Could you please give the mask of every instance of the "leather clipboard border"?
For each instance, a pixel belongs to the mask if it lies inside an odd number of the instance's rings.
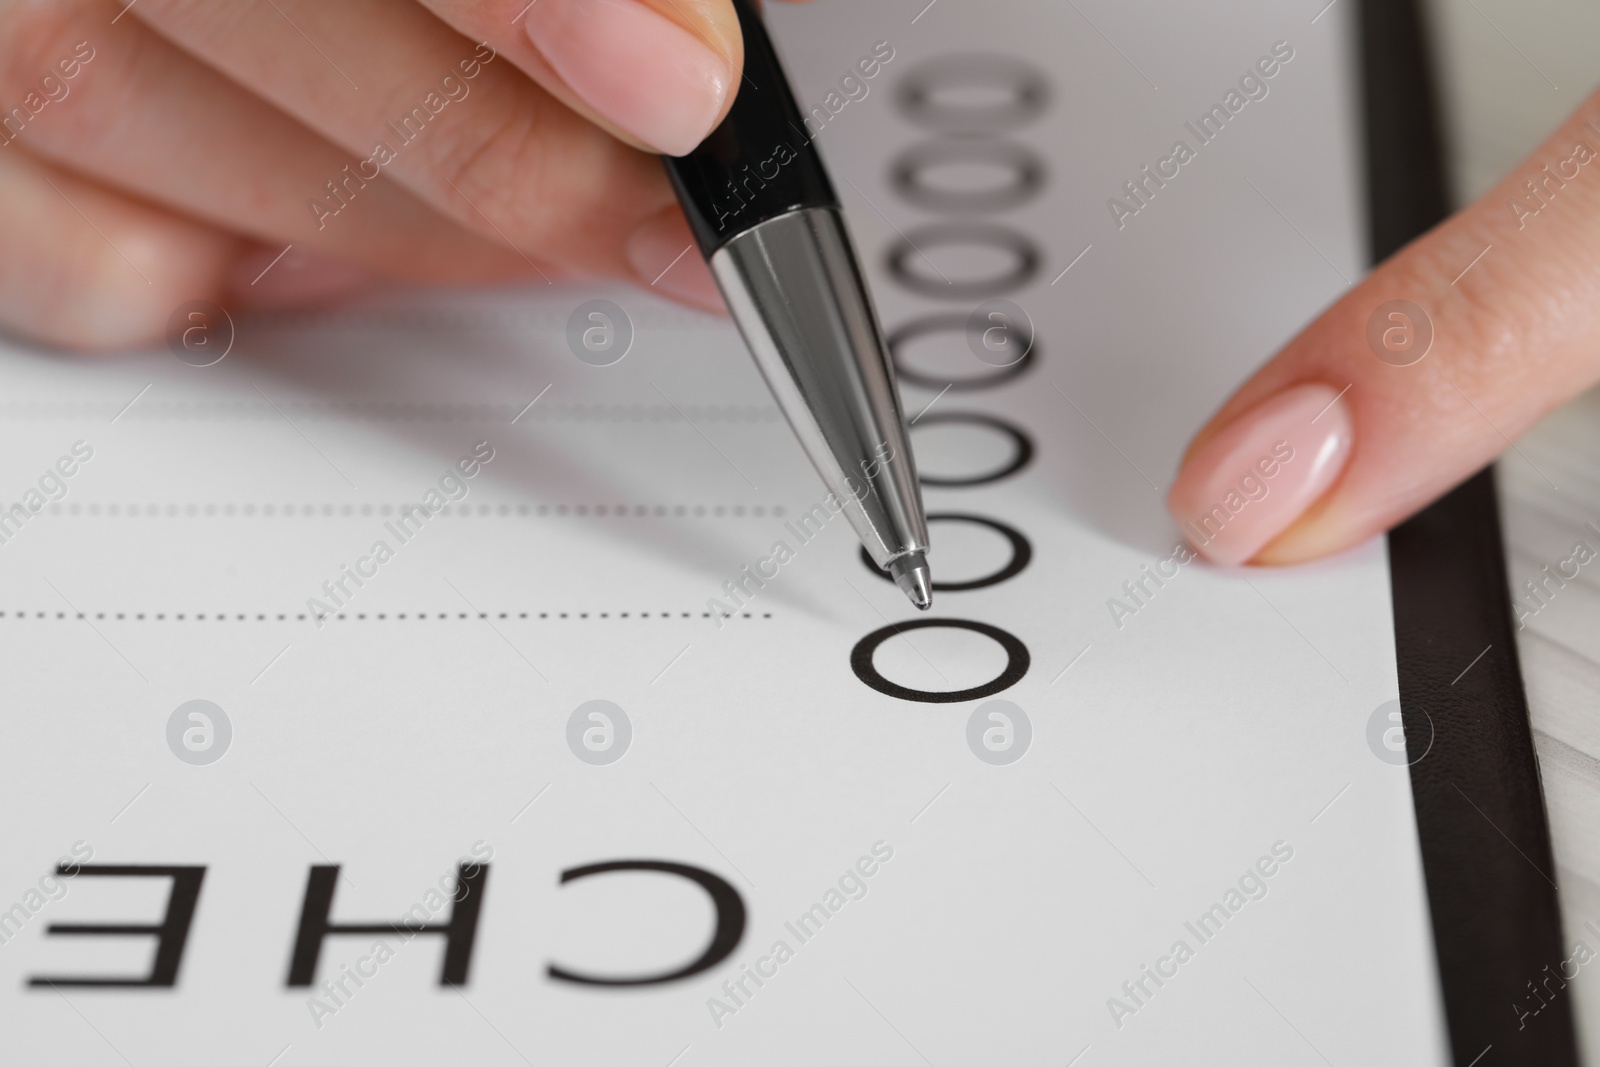
[[[1578,1067],[1571,993],[1559,994],[1535,1017],[1518,1018],[1529,987],[1566,959],[1548,823],[1514,635],[1494,475],[1490,466],[1388,536],[1400,698],[1408,751],[1426,751],[1410,774],[1447,1025],[1456,1067],[1538,1064],[1542,1067]],[[1416,0],[1362,0],[1359,18],[1371,249],[1376,263],[1445,217],[1450,201],[1423,21]]]

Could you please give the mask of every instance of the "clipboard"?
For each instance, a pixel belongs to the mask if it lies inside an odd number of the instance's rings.
[[[1480,472],[1388,535],[1401,706],[1408,752],[1426,752],[1410,766],[1411,782],[1451,1045],[1456,1064],[1531,1063],[1575,1066],[1579,1059],[1570,996],[1555,998],[1539,1012],[1536,1025],[1519,1026],[1515,1010],[1550,963],[1567,959],[1548,823],[1513,629],[1493,467]],[[1414,0],[1386,3],[1364,0],[1360,14],[1370,231],[1374,262],[1381,261],[1450,213],[1437,114],[1422,20]]]

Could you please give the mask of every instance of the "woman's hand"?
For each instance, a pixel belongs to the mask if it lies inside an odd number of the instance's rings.
[[[1546,413],[1600,380],[1600,99],[1598,92],[1489,194],[1402,250],[1351,290],[1246,382],[1196,436],[1168,499],[1169,507],[1200,554],[1218,563],[1293,563],[1340,551],[1400,522],[1480,469]]]
[[[249,306],[297,303],[345,293],[377,276],[422,282],[545,281],[561,275],[622,277],[701,306],[722,306],[699,256],[677,257],[692,241],[654,153],[683,154],[704,138],[730,107],[742,65],[741,37],[730,0],[67,0],[0,0],[0,325],[49,344],[82,348],[119,347],[158,340],[174,307],[197,298]]]

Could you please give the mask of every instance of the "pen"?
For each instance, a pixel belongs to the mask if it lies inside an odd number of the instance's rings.
[[[929,546],[921,494],[887,347],[835,193],[802,118],[762,22],[751,0],[733,0],[744,41],[744,78],[728,116],[693,153],[665,159],[671,181],[729,309],[782,411],[875,564],[886,570],[919,610],[931,606],[932,580],[926,556]]]

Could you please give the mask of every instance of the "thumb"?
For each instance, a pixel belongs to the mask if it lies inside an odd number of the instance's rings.
[[[1600,379],[1600,93],[1595,94],[1524,162],[1486,196],[1404,248],[1333,305],[1240,388],[1193,440],[1168,499],[1168,507],[1200,554],[1217,563],[1294,563],[1342,550],[1397,524],[1477,471],[1550,410]]]
[[[569,106],[627,143],[657,153],[682,156],[697,146],[721,120],[733,100],[743,62],[741,29],[731,0],[538,0],[527,7],[521,22],[538,55],[521,63],[541,84]]]

